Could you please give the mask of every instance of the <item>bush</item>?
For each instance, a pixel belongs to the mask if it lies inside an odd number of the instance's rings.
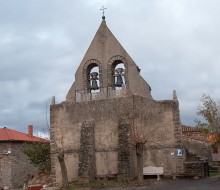
[[[23,148],[24,148],[24,152],[28,157],[28,158],[33,165],[39,168],[40,173],[42,173],[49,174],[50,172],[51,167],[50,150],[50,144],[43,141],[39,141],[41,142],[37,142],[27,143],[29,142],[24,143]]]

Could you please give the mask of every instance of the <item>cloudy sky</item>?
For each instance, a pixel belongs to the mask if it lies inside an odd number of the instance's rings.
[[[182,124],[193,125],[196,117],[196,111],[203,93],[208,93],[214,98],[219,98],[220,90],[220,79],[219,75],[220,67],[220,10],[220,0],[81,0],[0,0],[0,127],[6,127],[26,132],[28,124],[34,124],[35,131],[42,132],[47,131],[46,115],[49,121],[49,114],[46,110],[51,101],[51,96],[56,96],[56,102],[65,101],[65,97],[74,79],[75,72],[92,40],[101,22],[102,14],[100,10],[103,4],[107,9],[105,13],[107,25],[132,58],[141,69],[141,75],[151,86],[154,99],[159,100],[172,99],[172,91],[176,89],[179,100]]]

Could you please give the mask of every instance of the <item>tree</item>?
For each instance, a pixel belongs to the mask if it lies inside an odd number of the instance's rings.
[[[202,128],[207,135],[213,135],[213,138],[215,135],[215,140],[216,142],[220,142],[219,133],[220,135],[220,103],[219,101],[215,101],[210,95],[203,94],[202,98],[201,99],[201,103],[198,107],[198,110],[197,115],[201,116],[203,120],[196,120],[197,126],[197,127]]]
[[[67,170],[65,162],[65,151],[63,143],[63,139],[62,122],[62,116],[61,119],[61,125],[60,123],[61,133],[60,143],[60,147],[58,144],[56,140],[54,139],[56,138],[51,137],[51,140],[53,140],[56,148],[57,154],[57,158],[59,162],[61,170],[62,182],[62,186],[65,188],[69,186],[69,182],[68,177]]]
[[[50,172],[51,167],[50,150],[50,145],[49,143],[44,141],[39,141],[41,142],[24,143],[23,146],[25,155],[26,154],[33,165],[38,167],[40,172],[45,174],[49,174]]]
[[[59,144],[51,134],[50,139],[54,143],[57,154],[57,158],[59,162],[61,171],[62,181],[62,187],[64,187],[65,188],[69,186],[69,182],[68,177],[67,170],[65,162],[65,152],[63,140],[62,122],[63,120],[62,115],[61,113],[60,127],[61,131],[60,132],[61,136]],[[46,104],[46,121],[48,129],[49,130],[50,128],[49,123],[47,117],[48,116],[47,112],[48,108],[48,104]],[[55,105],[55,97],[52,97],[52,104],[50,105]]]
[[[152,127],[148,130],[144,130],[140,127],[134,126],[132,126],[131,131],[131,143],[135,149],[136,153],[137,161],[138,182],[141,183],[143,182],[143,156],[145,145],[146,144],[152,145],[153,144],[159,144],[160,146],[160,142],[163,141],[167,140],[164,134],[166,133],[160,133],[160,129],[164,129],[164,125],[163,124],[161,125]]]
[[[62,181],[63,187],[67,187],[69,185],[68,182],[68,178],[66,166],[65,161],[65,153],[63,149],[61,147],[58,152],[58,153],[57,157],[60,164],[61,169]]]

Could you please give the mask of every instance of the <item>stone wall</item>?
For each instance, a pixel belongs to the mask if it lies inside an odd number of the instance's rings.
[[[1,152],[0,157],[0,182],[1,186],[5,186],[5,185],[9,187],[12,187],[11,176],[11,161],[10,156],[5,154],[8,149],[9,149],[10,145],[10,143],[0,143],[0,154]]]
[[[205,166],[208,167],[208,165],[212,160],[212,154],[211,143],[207,141],[206,135],[205,135],[201,129],[194,127],[187,126],[183,125],[182,128],[182,145],[185,151],[186,157],[185,155],[184,166],[184,174],[188,176],[196,176],[203,177],[206,175],[204,170]]]
[[[93,121],[84,121],[81,128],[80,148],[79,153],[79,165],[78,176],[81,177],[90,179],[90,180],[95,178],[96,174],[96,169],[95,150],[95,142],[94,129],[95,125]]]
[[[115,78],[113,68],[115,63],[123,63],[126,70],[125,75],[125,83],[127,88],[134,94],[138,95],[143,96],[149,99],[152,99],[150,91],[150,87],[146,81],[142,77],[139,72],[139,68],[121,45],[109,29],[106,24],[105,20],[103,20],[97,32],[79,66],[75,74],[75,80],[68,93],[66,97],[66,101],[71,102],[75,102],[75,91],[82,90],[87,90],[88,86],[88,71],[92,66],[97,65],[99,70],[99,80],[100,88],[107,87],[112,87],[114,86],[113,82]]]
[[[210,162],[212,161],[212,152],[211,143],[203,141],[187,140],[183,140],[183,145],[186,150],[187,150],[188,156],[187,158],[190,160],[190,156],[193,155],[194,155],[198,158],[196,159],[206,160]]]
[[[200,129],[196,127],[193,127],[182,125],[182,138],[186,140],[202,141],[207,141],[207,135]]]
[[[122,122],[121,121],[118,127],[118,138],[119,136],[118,145],[118,176],[117,176],[119,181],[132,178],[132,173],[130,152],[131,152],[129,144],[129,138],[128,134],[130,133],[130,125]]]
[[[174,176],[184,173],[184,164],[183,164],[185,157],[185,156],[184,152],[182,157],[177,157],[176,154],[176,149],[180,147],[175,147],[175,145],[160,145],[158,146],[146,146],[144,155],[145,159],[144,163],[144,167],[150,166],[163,167],[164,169],[164,176]]]
[[[37,168],[32,165],[25,154],[24,154],[22,149],[23,149],[22,143],[15,143],[11,142],[13,143],[0,143],[0,150],[6,149],[10,148],[11,152],[11,154],[5,155],[0,155],[0,184],[5,185],[11,188],[21,188],[28,179],[38,171]]]
[[[140,132],[144,134],[152,133],[149,140],[154,142],[146,144],[146,146],[158,144],[156,145],[162,145],[166,147],[169,146],[175,147],[180,145],[181,143],[181,128],[180,123],[179,112],[178,101],[150,101],[142,97],[137,96],[133,98],[135,102],[134,111],[134,125],[140,128]]]
[[[182,133],[180,121],[179,110],[179,105],[178,101],[167,100],[165,101],[150,101],[142,97],[136,96],[135,101],[136,103],[134,109],[135,109],[134,113],[136,114],[136,125],[140,125],[142,133],[151,134],[149,140],[150,142],[145,144],[144,163],[144,167],[151,166],[164,167],[164,176],[174,176],[180,173],[184,173],[184,157],[176,157],[176,150],[182,147],[181,141],[182,139]]]
[[[150,142],[145,146],[153,145],[153,141],[170,148],[166,153],[168,158],[173,150],[170,150],[178,146],[181,139],[181,130],[179,118],[178,101],[155,101],[139,96],[129,96],[122,98],[116,98],[94,101],[72,103],[64,102],[64,103],[51,106],[51,139],[52,172],[53,174],[55,183],[60,184],[61,182],[60,169],[56,156],[57,152],[57,147],[62,148],[65,152],[67,157],[65,161],[68,165],[67,170],[70,182],[78,179],[79,170],[82,166],[81,164],[82,158],[80,155],[81,149],[84,145],[86,146],[90,144],[88,143],[83,144],[85,136],[81,134],[85,121],[94,121],[94,135],[95,141],[90,150],[95,150],[96,174],[98,176],[105,176],[115,174],[130,178],[133,178],[137,170],[135,154],[129,144],[129,136],[132,134],[130,132],[134,126],[138,128],[141,133],[148,135],[151,133],[153,138],[151,143]],[[176,170],[175,161],[174,159],[168,159],[160,164],[166,167],[166,174],[170,174]],[[154,154],[149,154],[145,159],[145,164],[149,165],[148,160],[153,160]],[[156,151],[155,155],[159,157],[164,154],[164,151]],[[169,166],[175,166],[172,170]],[[153,162],[153,166],[158,164]]]
[[[12,153],[11,162],[11,166],[12,186],[18,188],[23,187],[25,181],[29,180],[31,176],[32,176],[38,172],[38,169],[31,164],[27,157],[23,152],[23,143],[13,143],[12,146]]]
[[[114,99],[94,101],[74,103],[65,103],[57,105],[51,106],[51,137],[52,139],[51,144],[52,166],[52,170],[55,183],[59,185],[61,183],[60,168],[56,157],[57,151],[57,147],[60,147],[64,149],[67,155],[74,155],[74,157],[79,157],[80,146],[81,129],[84,121],[93,120],[95,123],[94,136],[95,134],[95,154],[97,170],[96,176],[105,176],[109,174],[117,174],[118,154],[118,115],[124,113],[129,116],[129,111],[132,104],[132,99],[127,98],[125,99]],[[70,181],[78,180],[78,175],[79,161],[70,158],[68,162],[71,166],[67,168],[68,176]],[[55,139],[56,143],[53,143]]]
[[[211,143],[207,141],[207,139],[206,135],[201,129],[193,127],[186,126],[182,126],[182,139],[183,146],[186,150],[188,154],[187,160],[188,159],[190,159],[190,155],[194,155],[199,159],[206,160],[210,162],[212,161],[212,152]]]

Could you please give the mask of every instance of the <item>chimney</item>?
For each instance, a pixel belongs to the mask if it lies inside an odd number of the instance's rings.
[[[33,137],[33,125],[28,125],[28,135],[31,137]]]

